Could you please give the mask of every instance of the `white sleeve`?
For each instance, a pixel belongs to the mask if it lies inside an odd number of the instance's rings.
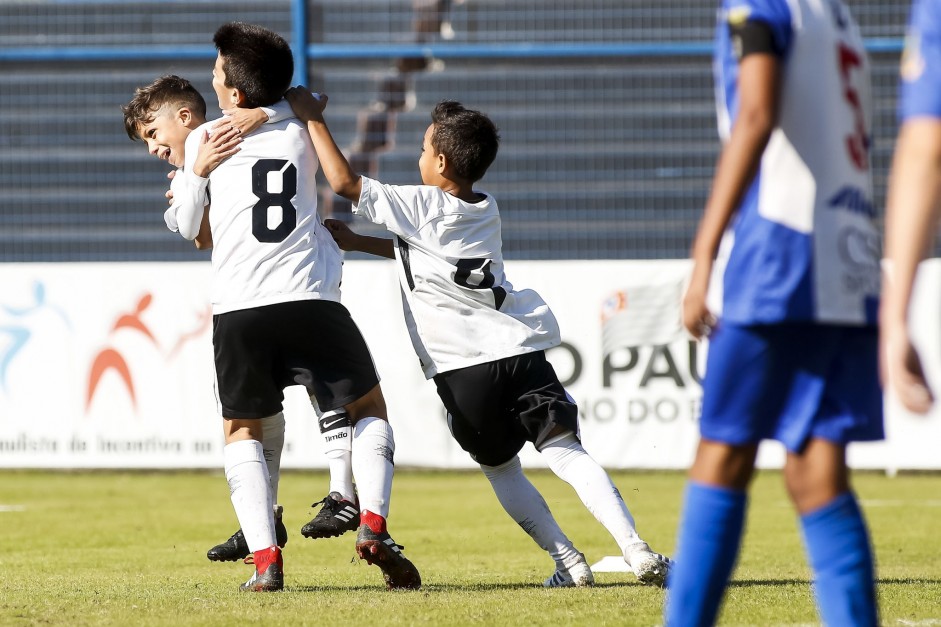
[[[383,184],[362,175],[361,197],[352,207],[354,214],[386,227],[390,232],[408,238],[415,234],[423,221],[422,216],[426,213],[425,202],[422,193],[423,186],[399,186]]]
[[[194,240],[199,233],[204,209],[207,204],[207,194],[209,179],[200,177],[191,172],[185,172],[182,180],[184,184],[180,194],[179,201],[173,204],[177,207],[176,214],[177,224],[180,234],[188,240]],[[175,191],[174,199],[178,198]]]
[[[187,138],[185,148],[185,168],[175,176],[170,185],[174,192],[174,202],[176,222],[181,235],[188,240],[194,240],[198,235],[205,206],[208,204],[208,189],[209,179],[197,176],[192,172],[192,168],[195,163],[204,126],[192,131]]]
[[[177,213],[180,207],[180,203],[179,198],[182,193],[184,171],[181,169],[177,169],[174,178],[171,180],[170,189],[173,193],[173,204],[164,212],[164,218],[167,228],[173,232],[179,232]]]
[[[290,105],[286,100],[283,98],[270,107],[259,107],[268,117],[266,124],[280,122],[284,120],[296,117]]]
[[[179,229],[176,217],[177,206],[173,205],[166,210],[164,214],[164,219],[167,227],[170,231],[175,232],[179,232]]]

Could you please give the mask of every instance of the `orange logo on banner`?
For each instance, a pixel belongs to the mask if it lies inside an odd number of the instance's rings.
[[[98,386],[105,373],[112,372],[117,374],[127,390],[133,407],[137,409],[135,387],[132,375],[126,359],[120,352],[110,345],[100,351],[93,361],[89,377],[86,402],[86,413],[90,407]],[[142,318],[144,313],[153,302],[153,294],[147,293],[140,298],[134,311],[120,315],[112,327],[109,337],[121,329],[129,329],[139,333],[150,340],[156,348],[160,349],[159,343]],[[180,336],[165,358],[169,361],[179,352],[186,343],[201,336],[211,324],[212,314],[209,306],[199,313],[196,327]]]
[[[89,409],[97,387],[104,373],[114,370],[119,375],[128,391],[132,404],[136,408],[136,399],[132,377],[126,361],[120,353],[112,347],[101,350],[93,362],[90,375],[86,405],[86,411]],[[152,295],[147,293],[138,302],[136,309],[133,313],[120,315],[111,330],[111,334],[120,329],[125,328],[136,330],[148,338],[156,345],[157,343],[152,333],[142,321],[141,316],[150,305],[152,301]]]

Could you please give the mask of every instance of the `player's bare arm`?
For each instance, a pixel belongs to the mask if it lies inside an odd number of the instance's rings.
[[[394,258],[394,245],[391,239],[361,235],[351,230],[347,224],[341,221],[333,219],[326,219],[323,224],[331,234],[341,250],[362,252],[390,259]]]
[[[225,127],[230,126],[234,127],[239,135],[244,136],[256,130],[269,120],[268,114],[261,108],[232,108],[223,111],[224,117],[215,122],[212,128],[214,132]]]
[[[240,149],[239,145],[242,141],[242,137],[237,126],[229,123],[218,128],[214,128],[212,134],[204,130],[201,138],[196,160],[193,167],[193,171],[198,177],[206,178],[221,163]]]
[[[714,261],[724,232],[749,184],[755,176],[761,157],[776,123],[780,77],[780,61],[772,54],[749,54],[742,59],[739,70],[740,111],[719,159],[713,181],[713,186],[692,248],[693,272],[683,303],[683,324],[697,340],[707,334],[717,321],[705,303]]]
[[[328,182],[335,193],[354,202],[359,202],[362,187],[361,176],[353,171],[345,157],[336,144],[323,117],[323,112],[329,98],[323,93],[316,97],[305,87],[300,86],[289,89],[285,96],[298,118],[306,123],[323,172]]]
[[[941,209],[937,201],[941,196],[941,120],[925,117],[906,121],[899,134],[890,178],[886,217],[886,255],[891,265],[884,279],[884,294],[880,309],[882,375],[884,381],[907,409],[919,413],[928,412],[933,402],[933,395],[926,380],[918,354],[911,342],[908,324],[909,306],[918,265],[929,251]]]

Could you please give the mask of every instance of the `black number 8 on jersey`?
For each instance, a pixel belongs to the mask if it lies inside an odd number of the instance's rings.
[[[260,159],[252,166],[252,192],[259,199],[252,209],[252,233],[259,242],[274,243],[283,241],[295,228],[297,223],[297,210],[291,202],[297,191],[297,168],[284,159]],[[268,191],[268,175],[273,172],[281,172],[282,183],[280,192]],[[269,211],[270,207],[281,207],[281,219],[275,228],[269,228]]]

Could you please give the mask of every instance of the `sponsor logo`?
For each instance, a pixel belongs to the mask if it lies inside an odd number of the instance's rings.
[[[876,218],[876,212],[873,204],[866,193],[862,189],[851,186],[845,186],[835,193],[827,202],[828,207],[835,209],[844,209],[853,213],[863,215],[872,219]]]
[[[349,421],[347,416],[343,415],[343,416],[331,420],[326,418],[321,420],[320,425],[322,431],[328,431],[332,429],[339,428],[343,426],[348,426]]]

